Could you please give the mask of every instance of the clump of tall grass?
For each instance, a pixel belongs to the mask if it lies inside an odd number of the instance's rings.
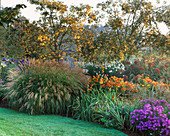
[[[84,72],[80,69],[71,67],[69,64],[63,63],[59,63],[52,61],[44,61],[40,60],[31,59],[24,62],[16,68],[10,69],[8,73],[8,78],[10,82],[6,84],[6,90],[8,90],[5,96],[4,100],[6,100],[11,108],[30,114],[58,114],[62,115],[67,113],[68,106],[72,104],[73,100],[83,91],[86,90],[89,78],[82,73]]]

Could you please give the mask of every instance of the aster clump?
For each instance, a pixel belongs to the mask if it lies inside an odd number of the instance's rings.
[[[142,100],[140,103],[140,108],[134,110],[131,114],[131,120],[132,126],[138,130],[142,133],[147,136],[152,135],[169,136],[170,134],[170,104],[168,104],[168,102],[163,100],[151,101],[153,100],[145,99],[147,100]]]

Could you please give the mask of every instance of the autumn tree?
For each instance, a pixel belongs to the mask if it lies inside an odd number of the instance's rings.
[[[10,30],[11,32],[11,38],[16,38],[12,40],[16,45],[17,41],[20,48],[24,53],[20,55],[20,58],[25,57],[29,57],[38,59],[40,56],[40,54],[42,54],[46,52],[44,46],[40,46],[40,42],[41,43],[38,38],[39,38],[39,35],[41,35],[43,30],[39,26],[38,27],[36,22],[29,23],[25,23],[23,19],[22,21],[14,23]]]
[[[17,19],[17,21],[15,21],[9,25],[4,30],[3,36],[4,38],[5,43],[3,44],[1,44],[1,46],[5,52],[4,55],[11,57],[17,58],[28,57],[36,57],[35,53],[30,51],[32,50],[32,48],[37,46],[33,46],[38,42],[38,37],[39,33],[38,28],[35,24],[36,23],[29,23],[29,22],[26,18],[22,16],[18,16]],[[1,32],[2,34],[2,31]],[[35,49],[34,50],[35,52]]]
[[[79,51],[88,52],[96,50],[87,58],[91,58],[90,60],[96,59],[96,55],[97,53],[101,61],[107,61],[112,62],[110,61],[118,60],[122,61],[128,59],[133,55],[137,55],[140,50],[146,48],[164,53],[168,53],[169,38],[161,33],[157,26],[158,20],[156,17],[157,13],[156,10],[151,3],[144,0],[127,0],[123,2],[119,1],[114,2],[110,0],[99,4],[96,6],[104,12],[103,17],[106,17],[108,20],[105,25],[105,30],[100,31],[94,39],[92,45],[87,46],[83,43],[83,50]],[[87,55],[86,53],[82,56],[86,59]],[[159,12],[160,16],[165,15]],[[95,47],[95,48],[91,50],[88,49]],[[160,21],[166,21],[164,20],[159,20]]]
[[[45,46],[47,53],[45,54],[41,54],[40,58],[47,59],[52,59],[57,61],[61,60],[66,56],[71,56],[76,60],[78,59],[76,53],[75,55],[75,51],[80,47],[77,43],[81,40],[82,37],[81,32],[85,29],[83,25],[87,20],[89,23],[94,22],[96,14],[91,11],[91,7],[88,5],[72,6],[69,8],[61,2],[56,2],[41,1],[37,2],[33,2],[31,3],[37,4],[37,10],[41,12],[41,17],[39,21],[37,22],[40,27],[42,28],[42,32],[39,36],[38,39],[40,42],[40,46]]]
[[[167,18],[161,18],[160,16],[170,13],[164,8],[165,13],[158,9],[155,9],[151,3],[144,0],[127,0],[124,2],[116,1],[118,2],[112,2],[111,0],[101,3],[97,5],[99,11],[92,11],[92,8],[88,5],[72,6],[69,8],[61,2],[50,2],[43,0],[44,1],[30,2],[37,5],[37,10],[41,13],[41,17],[38,22],[30,23],[26,25],[19,23],[17,30],[20,30],[22,38],[18,38],[18,44],[24,51],[24,55],[34,57],[46,59],[52,59],[57,61],[61,60],[67,56],[73,57],[76,61],[80,60],[88,62],[99,62],[101,63],[106,61],[110,62],[116,60],[122,61],[127,59],[131,56],[136,54],[144,48],[148,48],[154,50],[156,50],[160,52],[167,53],[169,42],[169,37],[161,34],[157,26],[157,23],[162,21],[168,24]],[[99,22],[104,16],[108,19],[105,26],[100,31]],[[97,15],[101,9],[104,13],[103,16]],[[157,16],[159,13],[159,17]]]
[[[11,7],[6,7],[1,9],[0,12],[0,36],[1,34],[0,41],[0,52],[1,56],[4,56],[15,57],[22,53],[22,51],[20,47],[20,42],[22,39],[21,35],[19,31],[20,25],[19,27],[20,22],[24,22],[26,24],[28,24],[29,21],[28,20],[24,18],[24,21],[23,20],[23,16],[21,19],[20,14],[20,10],[21,8],[25,8],[27,7],[23,4],[19,4],[14,7],[15,8]],[[14,25],[17,24],[18,24],[18,26]]]

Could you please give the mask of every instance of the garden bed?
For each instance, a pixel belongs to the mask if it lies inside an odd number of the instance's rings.
[[[15,109],[21,113],[25,113],[33,115],[38,115],[47,116],[52,115],[66,117],[70,117],[74,120],[80,120],[88,122],[93,122],[92,124],[97,124],[103,128],[107,128],[107,130],[117,130],[131,136],[146,135],[157,135],[162,134],[169,135],[169,122],[170,116],[169,93],[169,80],[166,76],[162,77],[162,73],[158,69],[156,65],[160,60],[155,61],[155,66],[152,70],[152,74],[146,66],[150,67],[150,63],[145,66],[142,61],[136,59],[131,62],[127,61],[124,63],[125,67],[125,70],[121,69],[114,71],[121,74],[115,76],[113,71],[110,75],[110,69],[106,71],[104,69],[105,74],[96,74],[95,73],[101,73],[97,71],[88,71],[90,76],[85,75],[82,69],[77,67],[74,68],[65,63],[59,63],[46,60],[46,61],[31,59],[23,59],[18,66],[12,67],[14,65],[4,65],[9,63],[3,58],[5,64],[2,66],[1,79],[2,77],[1,85],[1,97],[8,103],[0,103],[0,107],[14,109]],[[164,75],[168,75],[169,66],[167,65],[165,59],[161,59],[165,61],[159,65],[164,66]],[[140,124],[145,122],[145,127]],[[138,71],[134,71],[135,68]],[[161,123],[155,123],[157,121]],[[147,123],[152,121],[153,123]],[[155,70],[156,76],[154,73]]]

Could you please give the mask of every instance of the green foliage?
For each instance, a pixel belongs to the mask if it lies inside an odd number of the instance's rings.
[[[11,108],[30,114],[59,114],[61,115],[66,114],[68,107],[74,101],[75,97],[79,96],[80,92],[85,90],[87,86],[88,82],[88,77],[83,74],[81,69],[72,68],[67,64],[59,64],[55,62],[51,61],[47,61],[43,62],[42,60],[29,59],[31,60],[24,61],[20,67],[20,69],[18,68],[10,69],[8,77],[12,81],[6,84],[6,89],[9,91],[5,95],[4,101],[6,100]]]
[[[72,105],[73,111],[73,118],[96,122],[102,124],[106,127],[120,129],[129,129],[131,128],[130,123],[130,111],[131,113],[134,109],[135,105],[125,102],[116,98],[120,96],[118,96],[109,89],[110,90],[106,93],[103,93],[102,89],[101,88],[99,89],[93,89],[93,91],[92,92],[82,93],[81,95],[81,99],[79,98],[76,99],[74,104]]]
[[[17,16],[19,14],[19,10],[22,8],[26,8],[26,5],[22,4],[20,4],[16,5],[13,9],[12,7],[7,7],[3,9],[0,9],[0,26],[6,26],[6,24],[13,23],[11,22],[17,21],[16,15]]]

